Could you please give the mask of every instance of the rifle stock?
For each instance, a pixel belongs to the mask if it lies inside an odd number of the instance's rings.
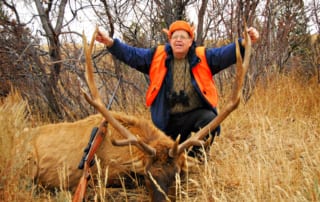
[[[72,202],[83,202],[84,200],[85,195],[88,183],[88,181],[90,177],[89,171],[89,167],[87,163],[87,161],[84,166],[84,171],[82,176],[80,180],[74,195]]]

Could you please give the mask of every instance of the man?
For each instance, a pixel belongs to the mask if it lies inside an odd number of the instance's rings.
[[[169,30],[165,30],[168,35],[169,43],[151,49],[133,47],[119,41],[119,39],[112,39],[104,32],[99,30],[95,40],[106,45],[111,54],[121,61],[141,72],[149,75],[150,81],[146,96],[146,104],[151,107],[151,114],[153,123],[160,129],[175,140],[179,134],[181,137],[180,142],[185,141],[191,133],[196,131],[203,127],[216,117],[217,113],[216,109],[218,98],[217,91],[213,79],[213,75],[235,63],[236,62],[235,49],[235,43],[219,48],[212,48],[196,47],[194,40],[194,29],[187,21],[176,21],[170,25]],[[248,32],[253,43],[259,39],[259,34],[255,28],[248,28]],[[245,50],[242,46],[246,43],[244,39],[239,39],[242,56]],[[194,156],[199,153],[199,148],[195,148],[189,155]],[[219,127],[210,135],[214,136],[219,133]]]

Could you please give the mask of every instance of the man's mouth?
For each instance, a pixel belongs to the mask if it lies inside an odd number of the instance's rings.
[[[175,47],[178,48],[184,47],[183,46],[183,44],[175,44]]]

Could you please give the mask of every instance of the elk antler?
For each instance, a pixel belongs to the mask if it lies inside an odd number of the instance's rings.
[[[89,104],[93,106],[102,114],[106,121],[112,125],[122,136],[127,139],[121,140],[113,140],[112,143],[117,146],[125,146],[130,144],[137,146],[140,150],[149,155],[154,156],[156,152],[154,148],[141,141],[127,129],[116,120],[109,112],[102,101],[94,80],[93,73],[93,68],[91,55],[96,35],[98,30],[97,31],[97,27],[93,35],[88,50],[87,40],[85,35],[83,33],[83,43],[85,55],[86,63],[86,78],[88,86],[92,96],[92,98],[88,95],[84,89],[81,89],[83,93],[85,98]]]
[[[236,76],[233,88],[230,99],[225,107],[221,111],[215,119],[214,119],[203,128],[184,142],[178,145],[177,143],[175,146],[177,148],[172,148],[169,153],[171,157],[177,156],[182,153],[186,149],[192,146],[200,146],[204,144],[203,138],[209,134],[211,130],[212,131],[218,127],[221,123],[232,111],[236,109],[239,104],[240,100],[241,92],[246,72],[247,72],[250,60],[251,50],[251,40],[247,31],[247,26],[245,22],[244,29],[245,29],[244,33],[245,41],[246,41],[245,46],[245,50],[244,61],[242,62],[238,40],[235,40],[236,46],[236,60],[237,58],[236,67]]]

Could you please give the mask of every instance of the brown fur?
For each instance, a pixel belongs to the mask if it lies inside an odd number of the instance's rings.
[[[46,125],[26,131],[29,135],[33,135],[32,141],[32,158],[30,158],[34,178],[39,183],[47,187],[63,187],[72,189],[76,187],[82,173],[77,167],[83,154],[83,150],[87,145],[91,132],[92,128],[98,126],[102,120],[102,116],[98,114],[90,116],[84,119],[71,123],[71,122]],[[144,142],[156,149],[156,156],[152,158],[152,163],[149,169],[155,179],[159,181],[166,176],[173,176],[178,172],[180,172],[185,163],[185,155],[183,154],[173,161],[169,159],[168,153],[169,149],[173,147],[174,141],[154,126],[150,121],[116,112],[111,112],[113,117],[119,121],[124,126],[129,129],[131,133],[137,136]],[[123,137],[108,123],[108,131],[106,136],[96,154],[100,161],[103,171],[108,167],[108,178],[116,177],[120,174],[134,172],[145,175],[145,167],[149,159],[143,152],[134,146],[131,147],[131,153],[129,146],[120,147],[112,145],[111,139],[123,139]],[[174,181],[174,177],[169,180],[170,184]],[[64,173],[65,177],[61,177]],[[67,180],[62,182],[64,178]]]

